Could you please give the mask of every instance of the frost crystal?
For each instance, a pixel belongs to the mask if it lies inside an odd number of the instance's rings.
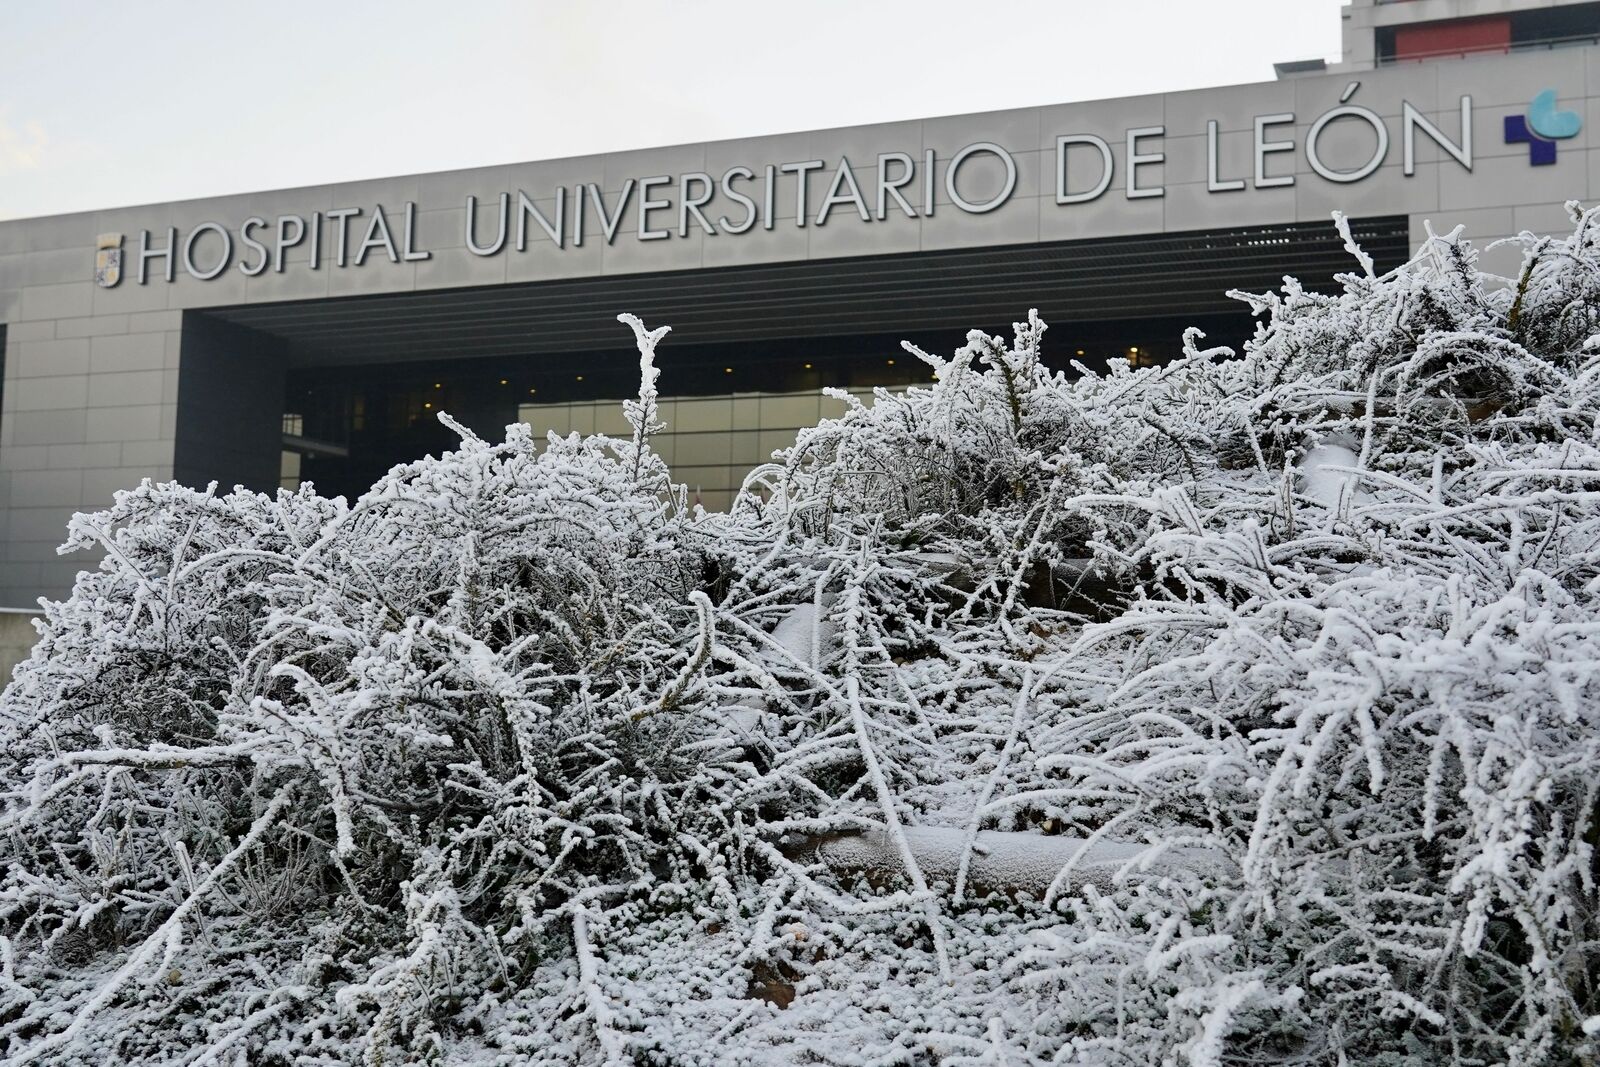
[[[1519,277],[1486,278],[1459,234],[1432,238],[1412,263],[1380,276],[1338,222],[1359,266],[1335,293],[1242,294],[1265,318],[1240,355],[1184,337],[1184,357],[1165,367],[1063,375],[1045,363],[1045,324],[1031,314],[1009,341],[975,332],[949,360],[924,354],[937,380],[805,430],[723,515],[693,509],[656,452],[656,348],[665,334],[631,318],[642,373],[628,440],[508,436],[395,468],[358,501],[145,484],[71,523],[66,549],[101,552],[67,600],[47,605],[39,644],[0,700],[0,1055],[7,1063],[376,1064],[1579,1064],[1600,1058],[1600,924],[1595,913],[1600,780],[1600,215],[1577,212],[1570,238],[1526,238]]]

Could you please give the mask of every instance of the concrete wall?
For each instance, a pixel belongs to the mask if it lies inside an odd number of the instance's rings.
[[[176,422],[181,311],[166,310],[95,315],[81,283],[41,282],[23,287],[6,334],[5,384],[0,414],[0,499],[6,502],[0,546],[0,605],[24,606],[46,591],[60,595],[70,584],[82,561],[60,558],[55,551],[63,539],[65,521],[73,511],[109,507],[114,490],[136,484],[142,477],[171,477]],[[41,251],[5,257],[22,260],[27,279],[57,277],[64,257]]]
[[[1489,56],[1259,84],[763,137],[129,208],[0,223],[0,322],[7,324],[4,394],[0,422],[0,605],[65,591],[80,562],[55,556],[65,520],[74,510],[107,506],[113,490],[146,477],[261,481],[265,412],[277,372],[264,348],[230,364],[185,341],[188,310],[229,305],[579,277],[991,246],[1324,219],[1335,207],[1353,215],[1408,215],[1417,240],[1429,218],[1439,229],[1462,223],[1478,238],[1565,228],[1563,201],[1600,198],[1600,48],[1578,48],[1533,55]],[[927,151],[935,154],[934,211],[928,216],[916,191],[908,190],[917,218],[890,207],[886,218],[863,221],[849,204],[835,209],[825,225],[795,219],[795,179],[784,176],[775,191],[772,229],[678,235],[676,208],[657,213],[655,225],[672,229],[665,240],[641,240],[637,186],[611,242],[597,235],[592,211],[586,242],[559,248],[534,227],[527,247],[479,257],[465,248],[465,197],[478,196],[487,238],[501,193],[525,190],[549,214],[558,189],[594,183],[614,207],[627,180],[702,171],[718,179],[730,169],[820,159],[805,188],[813,212],[845,160],[872,208],[880,153],[904,153],[921,164]],[[324,212],[357,206],[345,267],[328,240],[313,271],[307,242],[287,249],[282,268],[250,276],[236,259],[217,278],[165,277],[161,260],[147,285],[136,282],[139,232],[151,230],[158,245],[175,226],[181,239],[205,222],[237,231],[246,218]],[[1305,146],[1312,124],[1349,94],[1353,79],[1360,82],[1349,102],[1381,115],[1390,145],[1382,166],[1362,181],[1340,184],[1313,173]],[[976,141],[1000,144],[1017,163],[1016,190],[1002,206],[980,215],[960,211],[943,186],[950,158]],[[1561,145],[1556,166],[1530,167],[1526,146],[1504,144],[1501,124],[1547,87],[1585,118],[1585,131]],[[1056,198],[1056,137],[1067,134],[1096,134],[1115,149],[1117,172],[1107,193],[1091,203],[1059,204]],[[1464,93],[1474,100],[1472,171],[1422,136],[1413,175],[1402,173],[1403,101],[1455,138]],[[356,267],[352,255],[375,208],[385,210],[396,242],[407,204],[415,205],[414,244],[431,258],[395,263],[380,251]],[[1331,124],[1320,144],[1328,166],[1348,170],[1371,156],[1375,135],[1357,118]],[[1293,186],[1255,188],[1255,119],[1293,113],[1265,137],[1294,141],[1294,150],[1269,156],[1268,175],[1294,178]],[[1162,188],[1163,196],[1129,197],[1125,181],[1126,133],[1139,126],[1164,128],[1139,146],[1166,159],[1139,168],[1141,186]],[[94,284],[96,237],[124,234],[124,279],[113,289]],[[995,157],[978,154],[960,172],[964,195],[980,200],[996,190],[1005,170]],[[1219,123],[1219,177],[1247,180],[1243,191],[1212,192],[1207,183],[1207,120]],[[247,464],[239,473],[207,456],[247,422],[251,441],[227,461]],[[181,409],[214,407],[221,416],[192,424]],[[713,220],[736,207],[720,195],[705,209]]]

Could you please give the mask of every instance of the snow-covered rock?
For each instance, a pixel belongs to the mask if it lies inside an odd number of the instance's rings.
[[[925,878],[953,883],[966,859],[966,882],[976,891],[1027,892],[1043,896],[1047,891],[1069,892],[1091,884],[1106,892],[1125,880],[1179,875],[1216,879],[1228,874],[1228,858],[1220,849],[1185,847],[1156,847],[1136,842],[1023,832],[979,831],[968,843],[968,833],[957,828],[914,826],[903,828],[904,837]],[[886,831],[869,831],[858,834],[834,834],[815,844],[816,857],[835,870],[897,876],[905,873],[900,853]]]

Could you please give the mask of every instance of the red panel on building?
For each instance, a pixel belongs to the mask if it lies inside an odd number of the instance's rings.
[[[1509,16],[1491,16],[1399,27],[1395,29],[1395,58],[1400,60],[1485,51],[1508,52],[1511,42],[1511,21]]]

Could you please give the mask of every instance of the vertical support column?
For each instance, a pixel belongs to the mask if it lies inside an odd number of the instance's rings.
[[[185,312],[181,335],[173,477],[184,484],[200,488],[214,479],[223,493],[236,485],[269,493],[278,486],[281,454],[285,359],[282,342],[271,336],[194,312]]]

